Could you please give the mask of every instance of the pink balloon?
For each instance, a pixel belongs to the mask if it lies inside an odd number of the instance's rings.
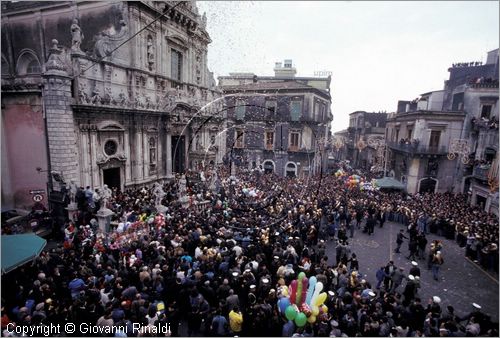
[[[295,304],[296,297],[297,285],[297,280],[293,280],[290,285],[289,289],[290,301],[291,304]]]

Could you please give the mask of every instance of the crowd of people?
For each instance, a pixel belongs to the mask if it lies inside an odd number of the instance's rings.
[[[7,327],[75,323],[77,328],[75,335],[90,335],[78,329],[83,322],[103,328],[122,327],[127,329],[106,336],[142,336],[144,331],[133,329],[165,325],[169,327],[168,335],[211,336],[457,336],[498,335],[498,329],[476,303],[470,314],[458,316],[452,306],[441,309],[439,297],[420,299],[418,291],[420,283],[419,259],[425,259],[438,280],[441,252],[439,241],[433,241],[426,250],[425,235],[430,232],[456,239],[470,258],[490,269],[498,268],[498,218],[466,204],[466,196],[447,194],[421,194],[413,196],[397,193],[346,187],[342,179],[331,175],[302,178],[285,178],[259,171],[241,172],[235,177],[221,167],[216,184],[208,184],[215,173],[207,172],[203,180],[187,176],[188,206],[179,201],[179,184],[174,181],[163,186],[162,204],[167,208],[164,214],[156,213],[157,197],[151,188],[117,191],[107,200],[98,200],[89,187],[76,192],[75,197],[79,210],[77,219],[66,225],[64,244],[42,254],[33,262],[2,277],[2,329],[5,336],[15,335]],[[409,257],[413,265],[408,275],[391,261],[376,272],[377,285],[372,286],[362,272],[365,268],[348,245],[356,227],[364,227],[367,234],[372,234],[376,226],[383,227],[385,221],[399,222],[407,226],[400,239],[409,241]],[[301,271],[320,280],[329,296],[324,303],[328,310],[311,323],[300,326],[287,318],[277,305],[285,290]],[[99,229],[96,215],[101,203],[114,212],[111,232],[105,233]],[[327,245],[335,245],[335,261],[326,255]],[[208,207],[196,208],[205,201],[209,201]]]

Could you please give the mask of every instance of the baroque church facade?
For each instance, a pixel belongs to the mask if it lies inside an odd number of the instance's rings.
[[[199,14],[195,2],[146,1],[100,2],[82,1],[78,2],[2,2],[2,181],[10,183],[2,187],[2,199],[14,207],[30,205],[33,192],[60,190],[63,185],[73,181],[80,186],[100,187],[105,184],[122,190],[167,180],[179,173],[221,163],[226,151],[224,110],[221,95],[207,66],[207,48],[211,41],[206,29],[206,16]]]

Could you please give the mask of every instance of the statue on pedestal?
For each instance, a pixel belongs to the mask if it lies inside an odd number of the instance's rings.
[[[111,197],[112,196],[112,192],[105,183],[102,190],[102,191],[100,195],[101,203],[101,210],[103,209],[107,209],[108,201]]]
[[[69,195],[70,199],[70,203],[72,203],[72,204],[76,203],[76,199],[75,199],[78,188],[78,187],[73,179],[72,179],[68,187]]]
[[[161,202],[164,196],[165,196],[165,192],[164,192],[162,187],[160,183],[156,182],[154,185],[153,193],[155,197],[155,206],[157,206],[161,205]]]
[[[75,52],[82,52],[80,48],[81,43],[84,37],[84,36],[79,25],[78,26],[78,21],[79,20],[75,19],[72,22],[71,28],[72,40],[72,45],[71,50]]]
[[[179,190],[179,199],[181,199],[187,195],[187,190],[186,186],[187,182],[185,175],[184,174],[181,177],[180,181],[179,179],[179,186],[178,184]]]

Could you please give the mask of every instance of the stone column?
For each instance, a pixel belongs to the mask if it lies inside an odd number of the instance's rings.
[[[72,109],[70,105],[73,103],[71,88],[71,80],[67,71],[67,67],[61,56],[61,51],[58,47],[58,41],[54,39],[52,42],[53,46],[50,50],[50,55],[45,67],[46,71],[43,74],[43,99],[47,124],[48,142],[50,162],[52,172],[62,174],[65,181],[73,180],[80,183],[79,172],[77,139],[75,131],[75,123]],[[54,187],[60,186],[55,181]]]

